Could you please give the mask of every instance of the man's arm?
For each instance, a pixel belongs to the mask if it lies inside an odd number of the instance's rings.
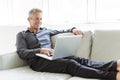
[[[16,44],[17,50],[17,52],[20,57],[21,58],[25,60],[27,60],[35,57],[35,53],[40,53],[40,48],[32,49],[27,49],[27,45],[24,37],[22,33],[23,32],[21,32],[17,34]]]
[[[61,33],[66,33],[70,32],[76,35],[83,35],[83,32],[77,29],[75,28],[77,27],[73,27],[73,28],[66,30],[52,30],[50,34],[51,36],[54,35]]]

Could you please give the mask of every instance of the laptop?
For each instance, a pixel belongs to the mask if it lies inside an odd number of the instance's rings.
[[[74,35],[70,36],[61,36],[57,37],[54,49],[54,52],[52,56],[47,56],[49,55],[37,53],[36,56],[42,57],[48,59],[48,60],[52,60],[65,57],[71,56],[75,55],[80,45],[80,43],[82,36],[80,35]]]

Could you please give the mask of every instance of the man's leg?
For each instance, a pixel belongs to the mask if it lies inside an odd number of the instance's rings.
[[[105,71],[93,68],[82,65],[77,63],[75,60],[71,60],[69,65],[68,68],[68,73],[72,75],[73,76],[77,76],[86,78],[90,78],[101,79],[114,80],[116,80],[116,76],[117,72],[111,71]]]
[[[39,65],[37,71],[51,72],[58,73],[64,73],[71,74],[73,76],[77,76],[87,78],[91,78],[102,79],[100,78],[104,79],[108,79],[111,80],[109,79],[115,80],[116,78],[116,72],[103,71],[101,70],[89,67],[88,67],[84,65],[79,64],[76,60],[72,59],[59,59],[51,61],[48,60],[44,61],[42,65],[41,63],[40,67]]]
[[[107,71],[116,71],[117,73],[117,65],[119,64],[119,71],[120,69],[120,60],[119,63],[117,61],[104,62],[100,62],[92,61],[88,59],[82,58],[71,56],[69,57],[64,58],[67,59],[73,59],[82,65],[93,68],[102,70]]]

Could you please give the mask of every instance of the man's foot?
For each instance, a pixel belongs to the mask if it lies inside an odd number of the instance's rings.
[[[116,80],[120,80],[120,72],[118,72],[116,76]]]
[[[117,71],[119,71],[120,73],[120,59],[118,60],[117,61]]]

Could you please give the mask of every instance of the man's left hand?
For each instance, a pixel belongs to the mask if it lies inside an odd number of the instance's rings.
[[[73,34],[78,35],[83,35],[85,34],[81,31],[77,29],[73,29],[72,32]]]

